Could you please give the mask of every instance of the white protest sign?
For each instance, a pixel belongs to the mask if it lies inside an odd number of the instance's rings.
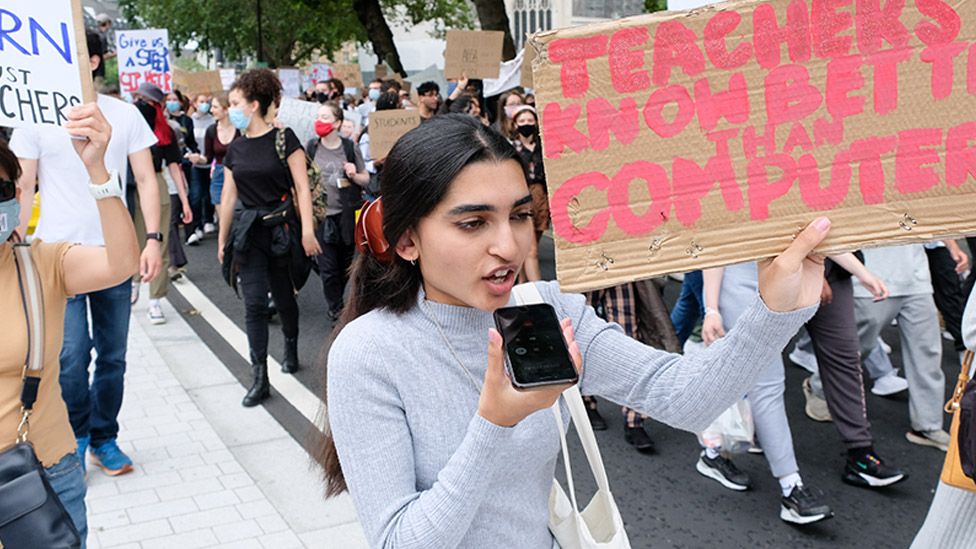
[[[330,65],[322,63],[316,63],[311,66],[309,70],[309,76],[313,84],[322,81],[327,81],[332,79],[333,75],[332,69]]]
[[[299,97],[301,94],[301,90],[300,86],[301,82],[301,73],[299,69],[293,68],[281,68],[277,70],[279,79],[282,85],[282,97]]]
[[[41,3],[34,0],[4,0],[0,12],[0,72],[2,79],[0,86],[0,126],[15,127],[31,125],[63,125],[68,107],[95,99],[79,0],[51,0]]]
[[[157,85],[165,92],[172,91],[172,72],[169,58],[170,50],[168,40],[168,31],[164,29],[144,29],[142,30],[117,30],[116,34],[120,92],[125,93],[134,93],[142,82],[149,82]]]
[[[224,90],[229,90],[232,85],[236,79],[236,70],[232,68],[225,68],[220,70],[220,76],[222,84]]]
[[[283,125],[292,129],[303,145],[316,136],[314,128],[314,123],[318,115],[318,111],[320,104],[316,102],[311,102],[290,98],[282,98],[280,106],[277,112],[277,119]]]

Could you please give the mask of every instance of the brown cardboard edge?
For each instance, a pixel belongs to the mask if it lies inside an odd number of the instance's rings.
[[[87,46],[86,30],[84,25],[84,21],[81,0],[71,0],[71,6],[78,60],[79,75],[81,79],[82,97],[84,103],[91,103],[96,101],[97,97],[91,70],[90,55]],[[104,63],[104,56],[101,61]]]

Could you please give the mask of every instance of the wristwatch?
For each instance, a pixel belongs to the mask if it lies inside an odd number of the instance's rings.
[[[147,232],[146,234],[146,238],[150,240],[155,240],[161,243],[163,242],[163,237],[162,233],[156,232]]]
[[[120,178],[117,170],[111,170],[109,173],[109,180],[101,184],[96,184],[90,181],[89,184],[89,191],[95,200],[101,200],[114,197],[123,198],[123,191]]]

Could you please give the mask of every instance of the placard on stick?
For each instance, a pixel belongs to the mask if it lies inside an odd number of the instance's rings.
[[[502,54],[504,31],[484,31],[448,30],[446,39],[444,78],[460,79],[463,73],[472,79],[498,78],[502,59]]]
[[[800,229],[822,214],[834,222],[830,235],[818,251],[833,252],[898,242],[921,241],[976,231],[976,69],[976,2],[947,3],[942,0],[890,4],[882,13],[872,3],[823,4],[813,0],[746,0],[688,12],[663,13],[543,33],[532,38],[539,53],[533,72],[541,123],[559,279],[566,291],[588,290],[669,273],[755,260],[781,253]]]
[[[369,114],[370,155],[375,159],[380,159],[386,157],[398,139],[410,130],[420,125],[420,117],[417,110],[388,110],[386,111],[375,111]]]
[[[0,62],[0,72],[3,76],[0,86],[0,126],[17,127],[32,125],[47,125],[62,126],[66,121],[67,110],[72,106],[96,100],[93,86],[80,0],[54,0],[42,4],[32,0],[4,0],[0,21]]]
[[[320,104],[316,102],[311,102],[290,98],[282,98],[277,114],[277,118],[283,125],[291,128],[295,133],[299,140],[303,145],[317,136],[314,129],[314,123],[318,115]]]
[[[341,80],[345,88],[352,88],[361,89],[364,87],[361,69],[358,64],[334,64],[332,67],[332,77]]]

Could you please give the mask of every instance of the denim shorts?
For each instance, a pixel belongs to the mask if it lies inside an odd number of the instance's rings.
[[[50,484],[73,521],[81,539],[81,549],[86,549],[87,525],[85,499],[87,490],[84,473],[78,453],[73,451],[54,465],[45,469],[45,474]]]
[[[221,164],[215,164],[211,175],[210,198],[213,205],[219,205],[221,201],[221,195],[224,184],[224,166]]]

